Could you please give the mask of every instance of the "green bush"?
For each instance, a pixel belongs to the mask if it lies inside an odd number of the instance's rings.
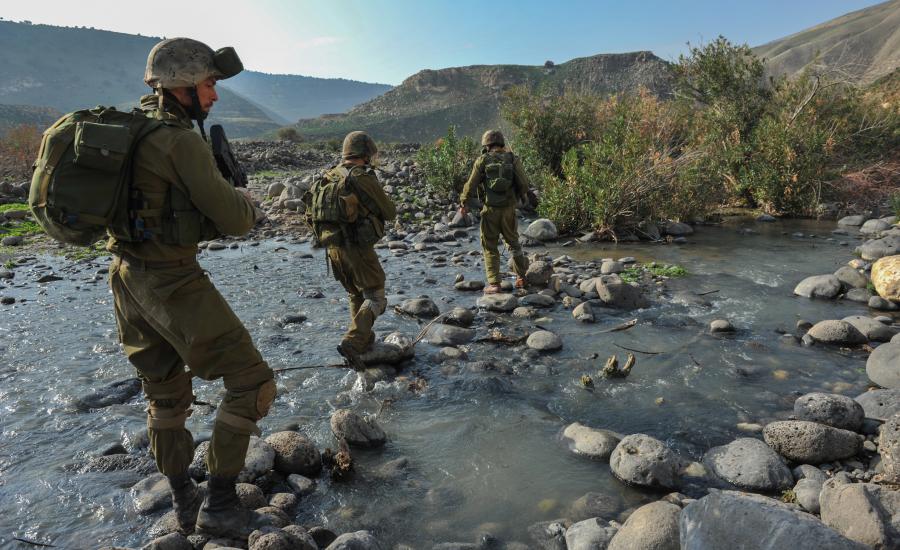
[[[423,173],[426,185],[433,191],[448,197],[461,191],[470,174],[473,165],[479,154],[479,147],[475,140],[467,136],[460,139],[456,136],[456,130],[455,126],[449,126],[447,135],[433,144],[422,146],[417,153],[416,158],[418,164]]]
[[[895,216],[900,217],[900,191],[895,191],[890,198],[890,202],[891,208]]]
[[[289,126],[280,128],[276,133],[276,135],[279,140],[292,142],[293,143],[298,143],[302,141],[302,137],[298,130],[294,127]]]

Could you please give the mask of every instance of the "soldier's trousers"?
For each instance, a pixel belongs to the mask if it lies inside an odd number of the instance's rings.
[[[376,318],[385,311],[387,304],[385,293],[385,275],[376,252],[372,246],[349,245],[328,247],[328,256],[330,265],[335,277],[347,291],[350,305],[350,324],[343,338],[344,341],[348,341],[356,352],[363,353],[374,343],[374,332],[372,328]]]
[[[255,347],[246,329],[194,259],[176,267],[152,268],[139,260],[122,260],[117,255],[111,265],[109,281],[115,301],[115,313],[119,336],[129,360],[138,371],[149,406],[147,422],[150,445],[160,472],[169,476],[184,473],[193,459],[193,438],[184,423],[193,410],[192,376],[207,380],[222,378],[227,392],[217,411],[207,462],[211,475],[236,476],[243,466],[251,434],[259,433],[256,422],[266,415],[275,397],[273,373]]]
[[[496,207],[484,206],[481,212],[480,228],[481,232],[481,244],[483,249],[485,269],[489,284],[499,284],[501,279],[499,245],[499,239],[501,234],[509,249],[513,260],[515,273],[520,277],[524,277],[528,268],[528,261],[519,242],[517,226],[516,210],[515,206],[503,207]]]

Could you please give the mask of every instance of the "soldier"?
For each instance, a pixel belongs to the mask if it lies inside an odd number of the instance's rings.
[[[489,130],[482,135],[482,155],[476,160],[473,169],[460,197],[460,212],[463,216],[468,212],[467,203],[474,193],[484,198],[484,206],[481,212],[480,228],[485,267],[488,283],[484,290],[485,294],[500,293],[500,257],[498,249],[500,235],[502,235],[512,255],[517,280],[515,284],[517,288],[525,287],[525,275],[528,268],[528,261],[520,245],[517,228],[516,207],[517,200],[527,201],[527,194],[530,186],[520,160],[505,147],[504,135],[498,130]]]
[[[244,67],[231,47],[214,51],[205,44],[184,37],[161,41],[149,53],[144,80],[155,92],[141,98],[141,109],[165,123],[139,143],[133,159],[133,214],[145,231],[143,242],[128,242],[111,237],[107,247],[113,254],[109,280],[115,303],[115,314],[123,349],[140,376],[148,403],[147,426],[151,448],[159,470],[168,478],[180,530],[221,537],[242,538],[268,522],[264,516],[242,508],[235,491],[235,479],[243,467],[251,433],[259,434],[256,422],[266,416],[277,392],[272,371],[255,347],[248,332],[197,262],[197,243],[220,234],[243,235],[255,225],[255,207],[248,198],[221,176],[207,142],[193,130],[192,118],[200,125],[217,99],[216,81],[237,75]],[[193,435],[184,427],[194,399],[191,380],[194,376],[206,380],[222,378],[227,392],[216,414],[207,462],[209,473],[208,494],[204,500],[187,472],[194,454]]]
[[[363,367],[359,357],[374,344],[374,333],[372,329],[375,319],[385,311],[387,304],[385,293],[385,274],[373,246],[384,234],[384,222],[396,218],[396,207],[384,192],[370,164],[377,152],[377,147],[371,137],[360,131],[348,133],[343,142],[342,153],[343,163],[326,173],[326,178],[345,180],[348,189],[358,200],[358,212],[355,223],[343,224],[338,238],[327,245],[328,260],[335,277],[348,292],[350,308],[350,324],[337,350],[353,368],[359,369]]]

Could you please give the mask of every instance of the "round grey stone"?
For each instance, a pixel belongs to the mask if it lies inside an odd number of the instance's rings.
[[[821,479],[804,478],[799,480],[793,488],[794,494],[798,504],[807,511],[813,514],[818,514],[820,509],[819,498],[825,478]]]
[[[591,428],[576,422],[566,427],[562,433],[562,438],[572,452],[593,459],[604,460],[609,457],[622,438],[620,434],[607,430]]]
[[[480,308],[498,312],[508,312],[514,310],[518,305],[518,301],[516,297],[511,294],[501,293],[481,296],[476,300],[476,305]]]
[[[851,398],[842,395],[819,393],[809,393],[798,398],[794,404],[794,414],[797,419],[820,423],[837,428],[858,432],[862,426],[865,414],[861,405]]]
[[[776,492],[793,486],[794,480],[790,470],[785,464],[781,457],[762,441],[754,438],[740,438],[726,445],[710,449],[703,458],[703,462],[713,473],[737,487],[751,491]]]
[[[527,284],[542,287],[547,286],[553,273],[553,265],[547,261],[537,261],[531,263],[528,268],[525,277]]]
[[[735,332],[735,328],[729,320],[722,319],[713,320],[710,324],[710,333],[728,333]]]
[[[349,445],[364,448],[371,448],[383,446],[386,441],[386,434],[374,419],[366,419],[349,409],[340,409],[333,414],[330,421],[332,431],[337,439],[345,439]]]
[[[437,346],[455,346],[464,344],[469,342],[475,337],[475,330],[457,326],[438,323],[430,327],[428,331],[428,342]]]
[[[897,332],[893,329],[874,319],[866,316],[855,315],[846,317],[842,320],[851,324],[865,336],[869,341],[884,342],[888,342]]]
[[[875,419],[884,422],[896,414],[900,413],[900,389],[874,389],[863,393],[856,397],[855,401],[861,405],[867,418]]]
[[[815,324],[807,334],[817,342],[835,345],[859,345],[868,342],[866,336],[850,323],[842,320],[826,320]]]
[[[527,237],[540,241],[550,241],[558,238],[558,231],[554,223],[548,219],[543,218],[534,221],[529,225],[523,233]]]
[[[405,300],[399,305],[399,309],[406,314],[423,318],[433,318],[440,314],[438,306],[429,298],[414,298]]]
[[[866,288],[868,281],[867,277],[855,269],[849,266],[843,266],[834,273],[835,277],[847,288]]]
[[[808,277],[800,282],[795,288],[793,292],[797,295],[809,298],[819,298],[834,299],[840,292],[841,288],[841,284],[837,277],[831,274]]]
[[[862,438],[856,433],[812,422],[799,421],[777,421],[769,424],[765,427],[763,432],[766,443],[781,455],[795,462],[811,464],[821,464],[853,457],[861,450]]]
[[[682,509],[678,506],[669,502],[657,501],[642,506],[632,513],[610,542],[608,550],[679,550],[679,520]]]
[[[553,307],[556,303],[556,301],[553,297],[542,294],[530,294],[520,299],[519,302],[521,305],[542,308],[546,308]]]
[[[316,476],[321,470],[322,466],[320,453],[311,440],[302,434],[292,431],[275,432],[264,440],[275,450],[275,470],[284,474],[301,474],[307,476]]]
[[[617,478],[627,484],[644,487],[674,489],[678,484],[678,473],[681,466],[681,462],[677,455],[660,441],[650,436],[643,434],[634,434],[624,437],[613,451],[610,457],[610,464],[612,471]]]
[[[251,436],[244,466],[237,478],[237,483],[249,483],[273,469],[275,460],[275,452],[273,448],[263,440],[255,436]]]
[[[530,348],[540,351],[554,351],[562,348],[562,341],[559,336],[549,331],[539,330],[530,334],[525,344]]]
[[[891,389],[900,388],[900,343],[887,343],[879,346],[871,353],[866,363],[866,371],[870,380],[882,387]]]

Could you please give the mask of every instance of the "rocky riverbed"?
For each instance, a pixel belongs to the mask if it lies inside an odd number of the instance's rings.
[[[610,548],[889,548],[900,545],[893,519],[900,509],[900,357],[893,260],[900,250],[896,220],[869,216],[826,223],[733,219],[721,226],[662,225],[645,230],[657,244],[596,243],[591,234],[560,238],[547,221],[523,220],[521,232],[532,261],[528,289],[486,297],[475,221],[454,216],[452,202],[425,192],[408,150],[385,155],[379,174],[402,214],[378,248],[388,274],[389,312],[378,321],[381,356],[362,374],[330,367],[347,312],[342,291],[326,274],[322,251],[310,248],[297,201],[317,170],[334,159],[323,153],[297,160],[268,147],[250,143],[238,154],[259,157],[251,184],[269,218],[247,238],[205,243],[200,257],[278,375],[279,396],[248,456],[240,491],[243,504],[269,514],[278,526],[243,541],[214,541],[172,534],[165,487],[148,454],[139,386],[117,345],[102,256],[72,261],[46,253],[55,247],[32,237],[4,250],[12,256],[0,274],[4,365],[1,369],[0,543],[14,545],[14,537],[67,548],[439,548],[443,549]],[[195,382],[198,402],[189,423],[197,444],[192,474],[201,484],[206,476],[203,457],[220,385]],[[675,263],[687,269],[686,277],[673,277]]]

